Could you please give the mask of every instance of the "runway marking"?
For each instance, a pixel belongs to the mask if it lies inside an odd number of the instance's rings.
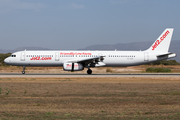
[[[147,73],[131,74],[93,74],[89,75],[85,74],[35,74],[29,73],[22,75],[24,74],[16,73],[0,73],[0,77],[68,77],[66,78],[73,77],[79,77],[77,78],[82,77],[80,78],[85,77],[96,77],[94,78],[101,77],[180,77],[180,74],[178,73],[156,73],[150,74],[152,73]]]

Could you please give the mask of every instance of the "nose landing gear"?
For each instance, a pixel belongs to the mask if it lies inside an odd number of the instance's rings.
[[[92,70],[89,68],[88,67],[87,74],[92,74]]]
[[[23,69],[22,74],[25,74],[25,66],[23,66]]]

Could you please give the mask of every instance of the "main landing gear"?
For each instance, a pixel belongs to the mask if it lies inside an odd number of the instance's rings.
[[[92,74],[92,70],[89,68],[88,67],[87,74]]]
[[[25,66],[23,66],[23,69],[22,74],[25,74]]]

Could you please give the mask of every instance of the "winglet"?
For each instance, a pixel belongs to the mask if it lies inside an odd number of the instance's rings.
[[[174,29],[172,28],[168,28],[164,30],[164,31],[152,45],[147,51],[157,51],[164,52],[168,52],[172,36],[173,32]]]

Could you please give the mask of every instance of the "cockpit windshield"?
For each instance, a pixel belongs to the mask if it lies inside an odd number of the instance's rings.
[[[16,57],[16,55],[12,55],[9,57]]]

